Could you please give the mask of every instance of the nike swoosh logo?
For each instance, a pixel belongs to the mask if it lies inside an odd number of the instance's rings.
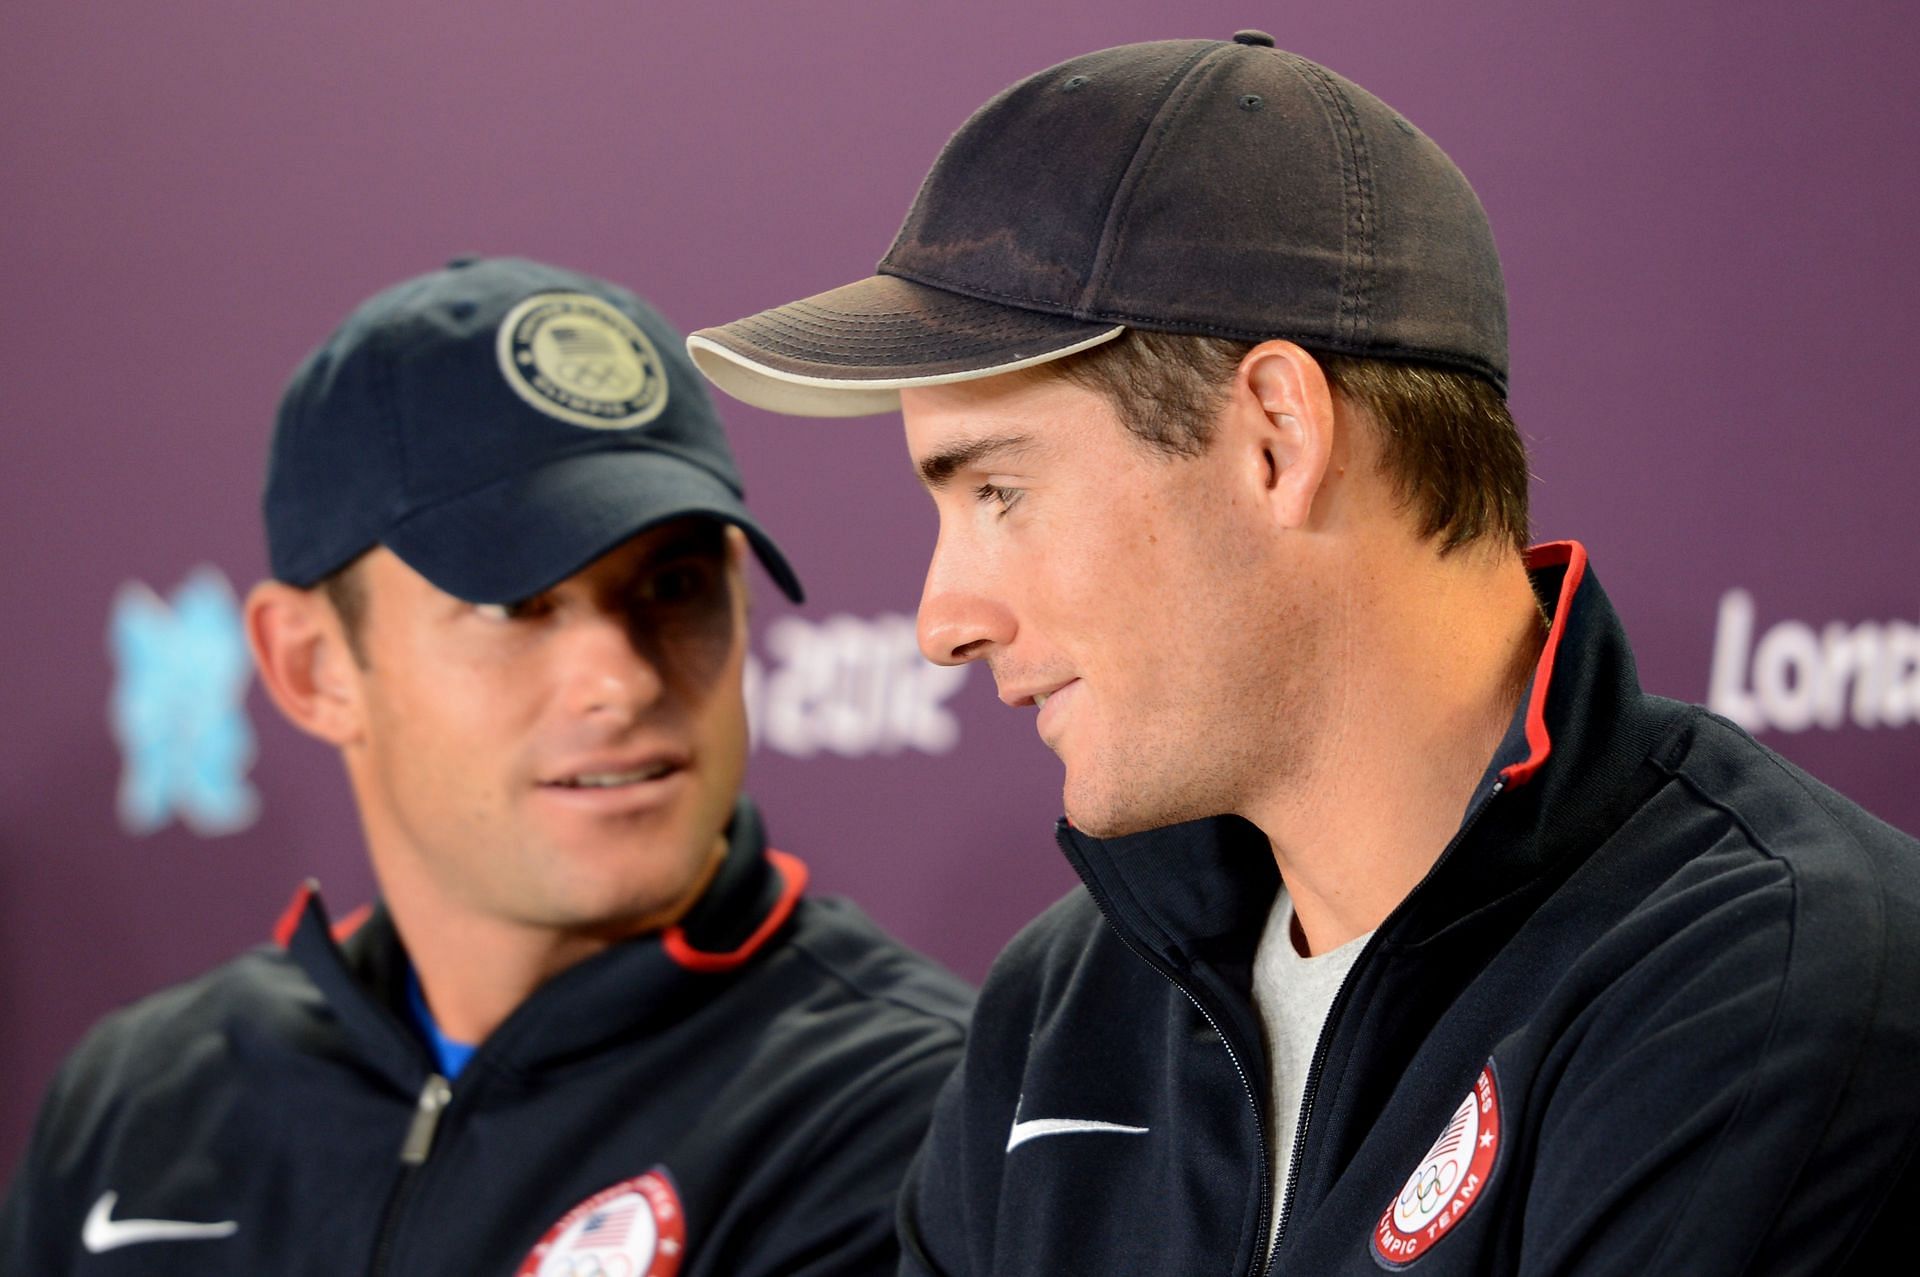
[[[239,1229],[236,1221],[206,1223],[151,1219],[111,1219],[118,1192],[107,1191],[97,1200],[86,1218],[81,1235],[82,1244],[88,1252],[97,1254],[124,1246],[157,1241],[225,1238],[234,1235]]]
[[[1139,1135],[1148,1133],[1149,1128],[1095,1120],[1051,1118],[1015,1121],[1011,1126],[1006,1151],[1010,1152],[1020,1145],[1033,1139],[1055,1135],[1074,1133],[1097,1133]]]

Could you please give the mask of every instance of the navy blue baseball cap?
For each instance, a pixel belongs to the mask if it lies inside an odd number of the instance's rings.
[[[796,415],[853,416],[897,410],[900,390],[997,375],[1058,360],[1138,329],[1248,341],[1288,338],[1317,351],[1436,364],[1481,376],[1505,393],[1508,370],[1507,308],[1501,268],[1486,214],[1464,176],[1435,143],[1373,94],[1321,66],[1278,48],[1264,32],[1242,31],[1229,40],[1162,41],[1098,50],[1037,73],[999,93],[959,128],[928,174],[893,245],[871,277],[690,336],[695,364],[724,391],[753,405]]]
[[[437,588],[471,602],[506,603],[537,595],[638,533],[669,520],[699,515],[740,527],[773,580],[796,602],[803,589],[779,547],[744,509],[741,478],[712,403],[675,330],[632,293],[591,277],[520,258],[466,259],[385,290],[361,305],[297,370],[282,399],[270,449],[264,508],[272,575],[287,584],[310,587],[376,545],[385,545]]]

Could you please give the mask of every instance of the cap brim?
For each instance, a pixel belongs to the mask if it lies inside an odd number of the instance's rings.
[[[1042,364],[1109,341],[1126,331],[1123,326],[1028,310],[965,296],[894,276],[879,275],[717,327],[698,330],[687,339],[688,350],[697,367],[721,390],[751,405],[793,415],[830,417],[867,415],[898,410],[900,389],[978,379]]]
[[[510,602],[528,598],[567,578],[636,534],[679,517],[706,517],[740,527],[775,584],[796,603],[805,597],[798,578],[773,539],[749,516],[732,490],[711,472],[667,453],[637,450],[578,453],[430,507],[396,525],[383,540],[387,547],[439,589],[471,602]]]

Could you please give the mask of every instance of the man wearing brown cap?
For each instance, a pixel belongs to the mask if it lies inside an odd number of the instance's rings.
[[[1907,1081],[1920,1037],[1920,848],[1705,711],[1642,693],[1626,639],[1577,541],[1528,546],[1526,457],[1507,405],[1505,293],[1488,223],[1466,180],[1429,138],[1361,88],[1246,31],[1228,41],[1175,41],[1102,50],[1031,76],[986,104],[948,143],[875,277],[693,336],[689,348],[716,385],[762,407],[815,416],[902,410],[911,458],[941,515],[918,624],[931,660],[988,662],[1004,702],[1037,708],[1037,730],[1066,766],[1060,846],[1086,883],[1021,934],[995,969],[901,1208],[909,1273],[1693,1273],[1863,1271],[1914,1179],[1920,1098]]]

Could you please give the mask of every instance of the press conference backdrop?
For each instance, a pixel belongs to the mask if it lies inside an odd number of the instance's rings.
[[[1095,46],[1256,26],[1368,86],[1421,124],[1469,173],[1494,221],[1512,299],[1513,403],[1533,448],[1537,532],[1584,539],[1629,628],[1651,689],[1712,704],[1897,826],[1920,832],[1920,574],[1912,381],[1920,215],[1920,45],[1908,7],[1882,4],[1452,2],[961,4],[330,3],[123,2],[8,6],[0,20],[0,538],[5,657],[0,689],[0,1167],[15,1163],[44,1083],[84,1026],[111,1008],[261,940],[300,879],[314,874],[341,910],[373,891],[338,763],[279,722],[253,682],[235,628],[235,598],[264,571],[256,500],[270,413],[301,354],[369,291],[466,251],[535,255],[631,284],[688,329],[855,279],[881,255],[939,144],[974,107],[1011,80]],[[1025,712],[999,706],[986,673],[924,666],[910,622],[934,528],[893,419],[789,422],[727,402],[752,504],[788,546],[813,595],[796,610],[759,582],[750,688],[758,733],[749,777],[777,844],[810,860],[820,889],[851,894],[886,925],[975,979],[1020,924],[1073,884],[1050,839],[1060,774]]]

